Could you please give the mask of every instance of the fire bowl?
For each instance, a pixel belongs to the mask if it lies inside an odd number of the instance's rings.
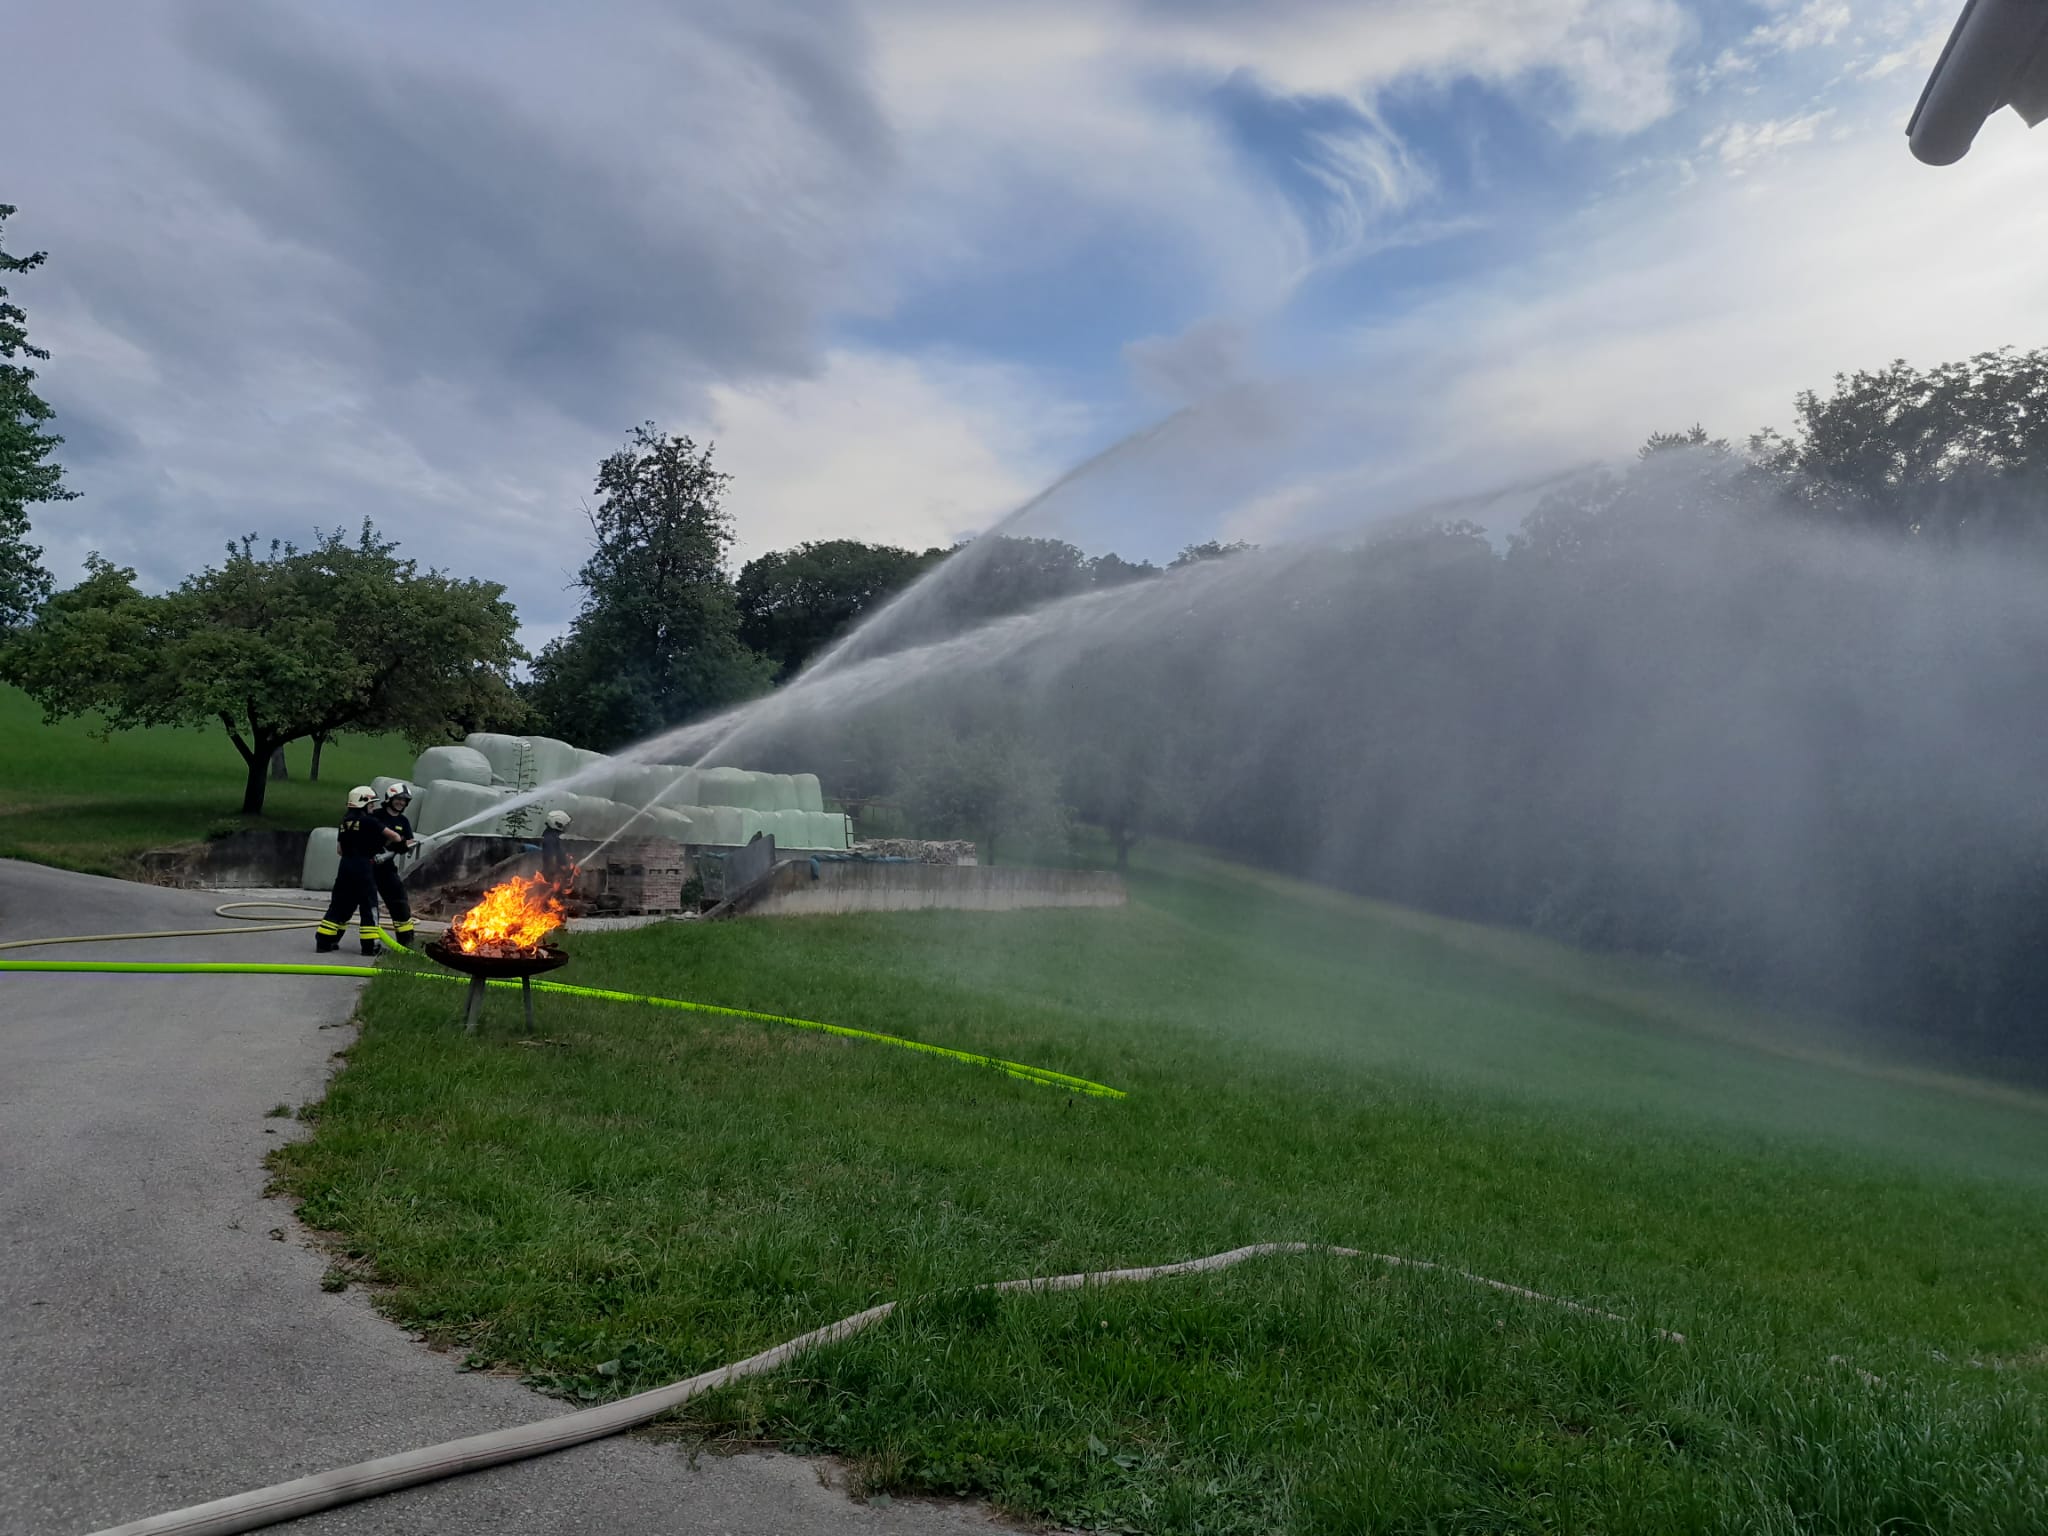
[[[520,981],[527,1030],[530,1035],[534,1027],[531,977],[566,965],[570,955],[553,945],[542,945],[537,952],[514,955],[468,954],[438,938],[424,948],[428,956],[443,966],[470,977],[464,1017],[464,1030],[474,1033],[479,1023],[487,983],[495,978]]]
[[[438,938],[425,946],[425,953],[439,964],[467,975],[487,979],[522,979],[556,969],[566,964],[570,957],[566,952],[552,945],[544,945],[535,953],[515,955],[468,954]]]

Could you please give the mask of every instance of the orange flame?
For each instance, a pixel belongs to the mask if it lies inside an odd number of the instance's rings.
[[[472,908],[453,919],[448,934],[460,951],[466,954],[516,955],[539,952],[547,935],[562,925],[566,918],[555,888],[543,874],[514,878],[489,889]]]

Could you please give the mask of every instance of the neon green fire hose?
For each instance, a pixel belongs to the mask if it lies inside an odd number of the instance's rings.
[[[1121,1090],[1053,1070],[872,1031],[756,1011],[542,980],[531,983],[535,990],[747,1019],[891,1046],[967,1064],[992,1068],[1018,1079],[1087,1096],[1114,1099],[1127,1097]],[[224,962],[0,961],[0,971],[177,974],[331,975],[364,978],[391,973],[454,983],[462,978],[421,970],[382,972],[371,966]],[[244,926],[218,929],[171,930],[142,933],[77,935],[0,943],[0,951],[63,944],[227,935],[278,931],[315,926],[310,920],[267,923],[238,919]],[[215,908],[216,915],[235,919],[239,911],[253,908],[297,912],[317,912],[325,909],[280,902],[233,902]],[[392,953],[408,953],[379,929],[366,929]]]

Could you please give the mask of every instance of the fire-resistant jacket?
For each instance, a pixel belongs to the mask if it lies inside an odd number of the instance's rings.
[[[338,840],[340,853],[343,858],[374,858],[386,845],[384,825],[373,812],[367,809],[359,810],[351,809],[346,811],[340,824]]]

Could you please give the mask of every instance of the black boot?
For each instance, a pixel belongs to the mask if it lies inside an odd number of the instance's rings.
[[[322,935],[316,935],[316,953],[334,953],[339,951],[340,947],[339,938]]]
[[[375,957],[380,954],[381,947],[375,940],[364,940],[361,945],[361,954],[366,957]]]

